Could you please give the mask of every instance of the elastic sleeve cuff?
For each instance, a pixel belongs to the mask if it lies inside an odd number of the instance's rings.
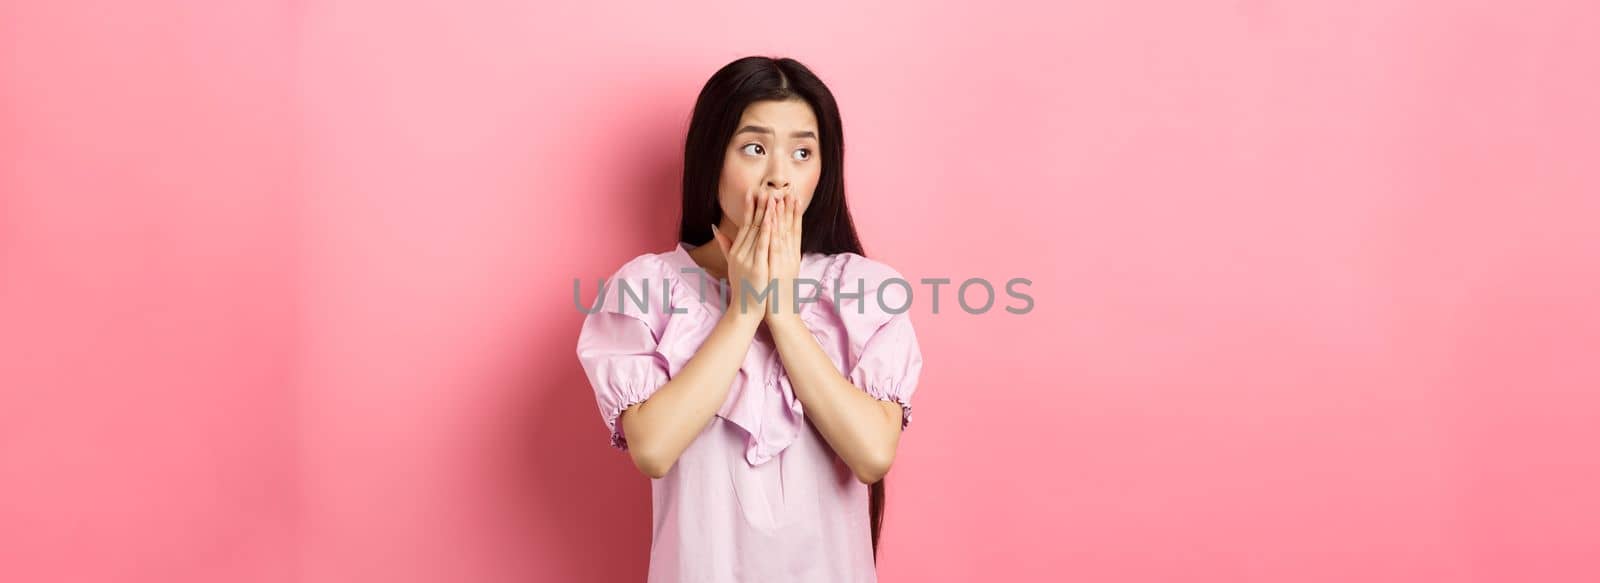
[[[629,387],[617,387],[615,393],[618,397],[614,402],[608,403],[604,412],[604,423],[610,431],[610,443],[613,448],[624,451],[628,450],[628,445],[623,427],[620,421],[620,415],[628,408],[645,401],[667,382],[667,378],[658,378],[644,381]]]
[[[865,391],[871,396],[878,400],[895,402],[901,406],[902,414],[902,431],[908,428],[912,420],[912,407],[909,397],[901,390],[903,386],[901,382],[889,379],[885,379],[865,384]]]

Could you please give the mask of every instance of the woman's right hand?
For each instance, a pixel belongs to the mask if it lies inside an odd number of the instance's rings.
[[[771,237],[771,217],[767,210],[768,197],[758,188],[746,193],[744,221],[732,242],[713,225],[713,236],[726,261],[728,282],[730,288],[728,312],[741,319],[761,320],[764,316],[770,297],[758,300],[756,295],[768,286],[770,278],[768,256]],[[746,284],[754,292],[746,290]]]

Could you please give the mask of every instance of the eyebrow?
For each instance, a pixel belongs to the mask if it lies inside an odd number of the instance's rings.
[[[742,133],[749,132],[767,134],[771,135],[775,133],[772,129],[763,126],[747,125],[735,132],[735,135]],[[808,138],[816,139],[816,134],[811,131],[797,131],[790,134],[794,138]]]

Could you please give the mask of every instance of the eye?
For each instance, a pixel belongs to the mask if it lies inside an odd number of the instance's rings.
[[[752,155],[760,155],[764,154],[764,148],[759,144],[755,143],[745,144],[741,149],[744,153]]]
[[[807,148],[800,148],[795,151],[796,159],[802,161],[808,160],[811,158],[812,154],[811,150]]]

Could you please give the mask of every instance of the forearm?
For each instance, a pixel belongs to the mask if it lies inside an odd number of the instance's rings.
[[[854,385],[840,373],[831,358],[824,352],[813,334],[797,316],[771,316],[767,321],[783,364],[797,397],[802,403],[807,417],[860,481],[870,484],[882,478],[892,464],[901,432],[901,409],[897,403],[879,400]]]
[[[641,471],[655,479],[663,476],[699,434],[724,403],[736,374],[741,367],[760,321],[759,317],[741,316],[731,312],[721,319],[702,345],[680,371],[646,400],[625,410],[620,418],[632,458]]]

